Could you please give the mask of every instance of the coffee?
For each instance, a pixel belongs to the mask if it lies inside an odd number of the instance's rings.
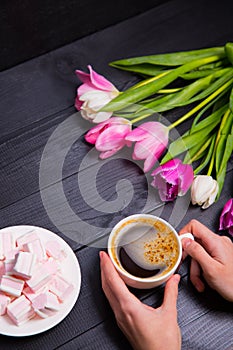
[[[151,220],[142,218],[141,220],[130,220],[119,229],[125,231],[117,243],[117,248],[115,249],[117,262],[129,273],[137,277],[143,278],[147,278],[158,275],[161,276],[165,274],[171,270],[177,262],[179,251],[178,241],[173,231],[166,225],[160,221]]]
[[[182,246],[181,242],[183,238],[195,239],[191,233],[186,233],[179,235],[171,225],[163,219],[150,214],[135,214],[120,220],[112,230],[108,239],[108,252],[112,262],[120,276],[127,285],[135,288],[146,289],[153,288],[163,284],[175,273],[181,261],[182,255]]]

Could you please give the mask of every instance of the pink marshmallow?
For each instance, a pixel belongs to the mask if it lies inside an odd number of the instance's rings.
[[[20,297],[16,299],[7,306],[7,313],[8,315],[15,324],[19,326],[20,325],[26,322],[30,319],[35,315],[33,308],[31,306],[31,302],[23,295],[20,296]]]
[[[5,258],[6,260],[10,260],[15,259],[15,256],[19,253],[19,249],[18,248],[14,248],[16,249],[13,249],[9,251],[5,254]]]
[[[47,292],[48,288],[46,285],[40,289],[36,292],[33,292],[30,287],[26,286],[27,287],[24,287],[22,292],[26,297],[28,299],[32,302],[39,294]]]
[[[33,241],[37,239],[39,239],[39,238],[35,231],[31,231],[21,236],[16,239],[16,244],[19,248],[23,250],[23,245]]]
[[[57,260],[61,260],[65,257],[65,253],[62,249],[60,245],[57,241],[51,240],[47,242],[46,241],[45,248],[48,256],[49,256]]]
[[[26,279],[30,278],[32,275],[36,260],[36,255],[32,253],[28,252],[24,252],[20,251],[16,257],[16,261],[13,270],[15,275],[19,276]]]
[[[15,263],[16,260],[14,259],[10,259],[8,260],[4,260],[4,274],[9,275],[11,275],[13,272],[13,270]]]
[[[11,300],[10,297],[2,293],[0,293],[0,314],[1,316],[5,314],[7,309],[7,305],[9,304]]]
[[[55,313],[54,312],[59,310],[60,308],[60,304],[56,296],[53,294],[49,292],[44,293],[38,294],[38,296],[34,299],[32,303],[32,307],[34,308],[36,314],[41,317],[44,318],[46,318],[51,315]]]
[[[0,235],[0,260],[3,260],[6,256],[8,252],[14,249],[15,249],[15,242],[11,233],[3,232]]]
[[[33,253],[37,256],[37,260],[40,261],[42,261],[46,259],[47,258],[45,249],[40,240],[41,239],[36,239],[32,241],[27,243],[23,244],[23,249],[25,252],[29,252]]]
[[[47,285],[48,282],[52,279],[52,275],[48,269],[44,265],[39,265],[34,269],[32,277],[28,280],[26,281],[27,285],[31,288],[32,291],[36,292],[43,287]]]
[[[74,290],[74,286],[66,281],[64,278],[58,275],[55,275],[52,280],[49,286],[49,290],[56,295],[61,302],[64,302],[72,292]]]
[[[17,297],[21,295],[24,285],[24,281],[7,275],[3,275],[1,278],[0,285],[0,289],[1,291],[13,296]]]
[[[0,277],[5,274],[5,269],[4,262],[2,261],[0,261]]]

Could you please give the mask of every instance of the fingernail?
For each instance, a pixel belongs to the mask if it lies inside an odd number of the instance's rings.
[[[100,261],[103,257],[103,251],[101,251],[100,250],[99,255]]]
[[[197,281],[195,284],[195,289],[196,287],[197,291],[201,293],[202,292],[204,292],[205,288],[204,284],[201,282]]]
[[[177,282],[181,281],[180,280],[180,275],[179,274],[175,274],[173,277],[173,279]]]
[[[190,239],[186,239],[186,238],[182,240],[183,249],[184,248],[186,248],[191,244],[192,240]]]

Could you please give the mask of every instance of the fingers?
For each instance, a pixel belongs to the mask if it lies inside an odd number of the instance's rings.
[[[102,287],[105,294],[114,312],[118,308],[120,304],[123,304],[132,299],[137,299],[132,293],[131,294],[125,284],[118,274],[113,265],[109,257],[105,252],[101,251],[100,254],[101,279],[102,283]]]
[[[176,274],[170,278],[166,284],[165,289],[164,295],[163,308],[164,308],[172,312],[175,312],[175,316],[176,314],[176,306],[178,294],[178,286],[180,279],[180,275]]]
[[[201,279],[201,270],[200,266],[196,260],[192,259],[191,261],[190,272],[190,279],[194,286],[197,290],[199,292],[203,292],[205,288],[205,286]]]
[[[195,241],[193,241],[190,239],[183,239],[182,242],[182,246],[185,252],[198,262],[202,269],[203,270],[207,271],[215,265],[216,263],[215,261],[201,245]]]
[[[186,232],[191,232],[194,236],[197,241],[205,248],[208,253],[212,254],[213,250],[216,249],[216,241],[218,241],[220,237],[210,230],[204,225],[198,221],[196,220],[191,220],[186,226],[181,229],[179,233],[182,234]]]

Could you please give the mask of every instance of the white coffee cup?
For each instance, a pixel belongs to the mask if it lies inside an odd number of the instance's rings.
[[[110,258],[119,274],[128,286],[141,289],[147,289],[156,287],[166,282],[176,271],[181,261],[182,255],[182,248],[181,239],[186,238],[195,239],[191,233],[179,235],[173,227],[166,221],[158,217],[148,214],[136,214],[125,218],[118,223],[111,231],[108,241],[108,251]],[[133,268],[137,267],[137,271],[134,275],[129,267],[128,262],[137,262],[132,264]],[[144,273],[149,274],[149,277],[145,277]],[[125,256],[126,260],[122,261]]]

